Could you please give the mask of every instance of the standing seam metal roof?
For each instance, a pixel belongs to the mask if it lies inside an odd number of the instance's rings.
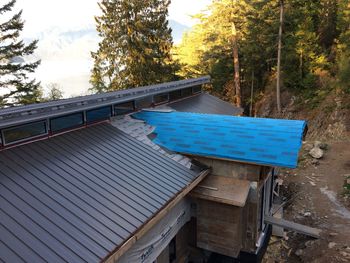
[[[126,240],[179,192],[196,178],[198,173],[181,165],[108,124],[102,124],[0,152],[0,262],[98,262]]]
[[[200,93],[200,94],[193,96],[177,101],[166,104],[169,107],[177,111],[182,112],[203,113],[210,114],[233,115],[238,115],[243,113],[243,109],[235,106],[229,103],[207,93]],[[159,106],[160,109],[165,106]]]

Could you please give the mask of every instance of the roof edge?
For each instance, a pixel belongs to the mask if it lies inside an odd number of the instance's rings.
[[[116,248],[105,257],[101,262],[108,263],[113,263],[115,262],[135,244],[137,240],[138,240],[143,236],[157,223],[165,216],[167,212],[171,209],[184,197],[200,183],[211,171],[211,169],[208,169],[201,172],[198,177],[185,187],[176,195],[170,200],[151,218],[142,226],[127,240],[120,246]]]

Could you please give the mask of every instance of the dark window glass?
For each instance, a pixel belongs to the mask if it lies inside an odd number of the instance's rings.
[[[112,113],[111,112],[111,107],[109,106],[105,107],[103,107],[96,109],[90,110],[86,112],[86,119],[87,123],[90,123],[110,118]]]
[[[31,123],[10,128],[3,130],[4,142],[4,144],[6,144],[26,139],[37,136],[46,134],[47,133],[46,129],[46,125],[45,121],[43,121],[39,122]]]
[[[144,108],[148,108],[148,107],[152,106],[152,98],[151,96],[147,96],[149,97],[142,98],[138,100],[136,100],[136,108],[140,109]]]
[[[173,238],[169,244],[169,262],[171,263],[176,261],[176,238]]]
[[[192,95],[192,88],[191,87],[189,88],[182,89],[182,97],[187,97],[191,95]]]
[[[74,114],[68,115],[56,118],[50,120],[50,125],[52,133],[53,132],[61,131],[67,129],[74,128],[82,125],[83,123],[83,113],[76,113]]]
[[[129,113],[134,111],[135,107],[134,106],[134,102],[132,101],[128,101],[130,102],[127,102],[115,105],[114,107],[115,111],[115,115],[120,115]]]
[[[198,86],[196,86],[192,87],[192,92],[193,94],[201,92],[202,88],[200,85]]]
[[[181,90],[175,90],[177,91],[173,91],[169,93],[169,100],[172,101],[177,100],[182,98]]]
[[[168,93],[164,93],[160,94],[154,95],[154,102],[155,104],[164,103],[168,101],[169,101],[169,97]]]

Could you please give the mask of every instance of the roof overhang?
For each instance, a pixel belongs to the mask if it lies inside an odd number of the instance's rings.
[[[170,210],[179,203],[179,201],[190,193],[197,185],[201,183],[204,178],[210,173],[210,168],[201,172],[198,177],[194,180],[188,185],[171,200],[152,218],[141,227],[127,240],[120,246],[118,247],[105,258],[101,261],[107,263],[112,263],[117,262],[118,259],[126,252],[142,237],[164,217],[167,213]]]
[[[78,97],[48,102],[0,109],[0,128],[8,127],[12,126],[59,116],[101,107],[130,101],[167,92],[178,90],[189,87],[210,83],[210,76],[204,76],[204,77],[182,80],[147,86],[105,93]]]

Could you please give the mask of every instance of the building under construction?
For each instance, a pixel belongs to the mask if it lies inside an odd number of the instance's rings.
[[[272,215],[273,194],[277,167],[293,168],[297,166],[298,155],[306,129],[306,122],[299,121],[240,117],[242,110],[202,91],[202,86],[210,82],[209,76],[195,79],[186,80],[101,94],[4,109],[0,110],[0,262],[155,262],[159,263],[190,262],[208,262],[216,256],[222,256],[228,260],[246,262],[260,262],[271,233],[271,224],[281,224]]]

